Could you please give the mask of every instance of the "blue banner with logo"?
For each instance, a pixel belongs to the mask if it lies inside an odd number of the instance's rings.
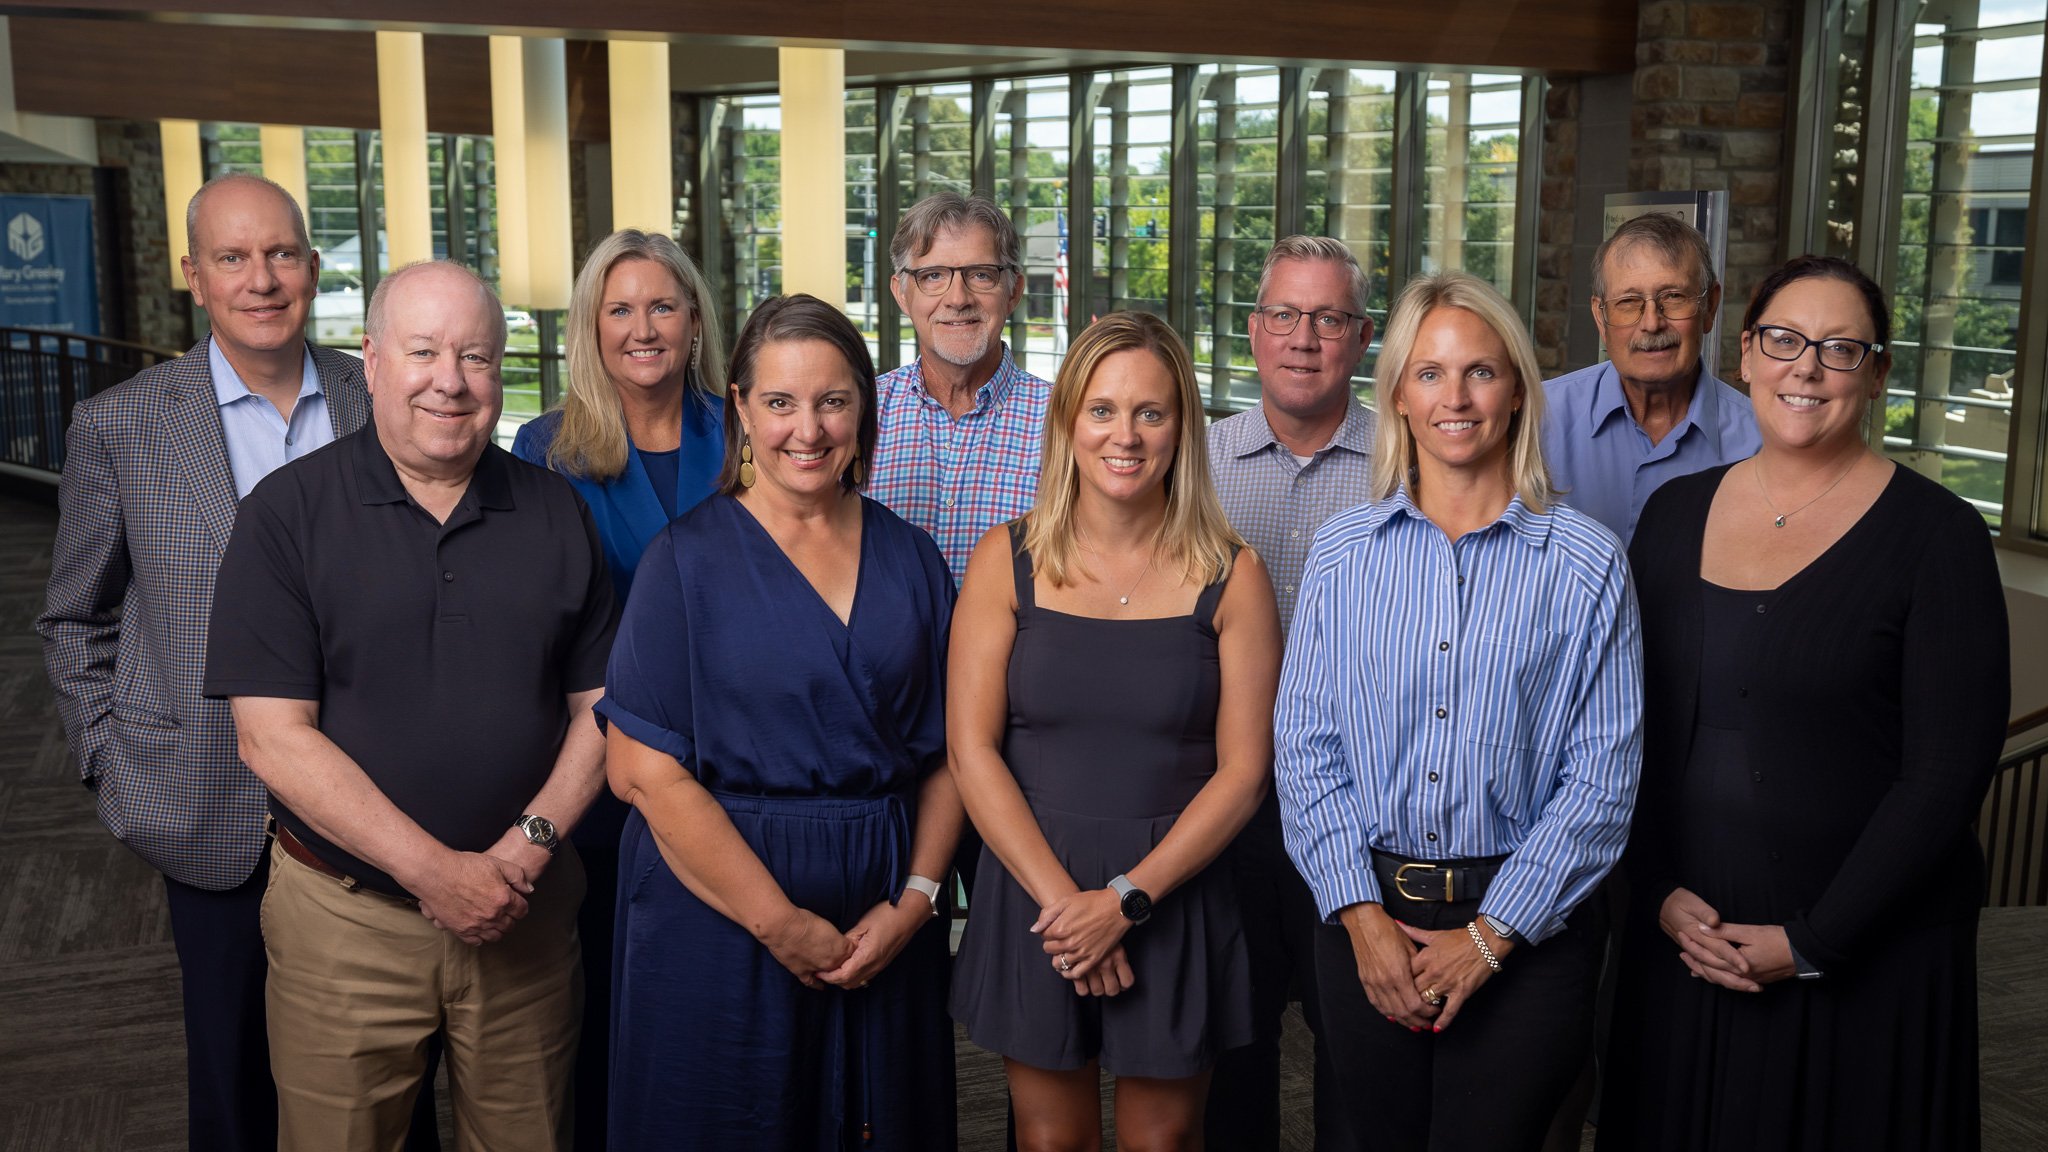
[[[100,334],[93,238],[92,200],[86,196],[0,195],[0,236],[4,236],[4,246],[0,246],[0,326],[40,328],[86,335]]]

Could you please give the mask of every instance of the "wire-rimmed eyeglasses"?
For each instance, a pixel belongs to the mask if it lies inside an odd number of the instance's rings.
[[[1635,295],[1622,296],[1613,300],[1602,300],[1602,311],[1608,323],[1617,327],[1631,327],[1641,323],[1652,300],[1659,314],[1666,320],[1682,320],[1692,318],[1698,314],[1711,288],[1696,294],[1675,290],[1660,291],[1652,298]]]
[[[1809,347],[1816,349],[1817,361],[1825,368],[1845,372],[1857,370],[1869,355],[1884,351],[1884,344],[1843,337],[1815,340],[1791,328],[1771,325],[1758,325],[1755,329],[1755,346],[1766,356],[1776,360],[1789,362],[1798,360]]]
[[[980,294],[993,293],[1004,289],[1006,276],[1014,270],[1012,266],[1000,264],[973,264],[960,266],[933,265],[906,269],[901,273],[908,277],[922,294],[935,296],[945,293],[952,286],[956,274],[963,276],[970,291]]]
[[[1252,313],[1257,316],[1262,328],[1271,335],[1284,336],[1295,332],[1304,316],[1309,317],[1311,328],[1315,335],[1325,340],[1343,339],[1364,316],[1337,309],[1323,309],[1309,312],[1282,305],[1256,307]]]

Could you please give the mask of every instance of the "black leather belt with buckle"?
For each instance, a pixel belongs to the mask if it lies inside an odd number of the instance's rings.
[[[1373,852],[1372,861],[1384,895],[1396,894],[1412,902],[1450,902],[1476,900],[1482,897],[1500,872],[1506,858],[1478,860],[1435,862],[1414,861]]]

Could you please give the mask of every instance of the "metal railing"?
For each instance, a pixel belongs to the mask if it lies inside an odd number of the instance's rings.
[[[73,405],[179,353],[116,340],[35,329],[0,327],[0,470],[55,484],[63,463],[64,439]]]
[[[1987,794],[1976,826],[1987,864],[1988,883],[1985,901],[1988,907],[2033,906],[2048,905],[2048,790],[2043,787],[2044,763],[2048,763],[2048,734],[2003,757]],[[2048,725],[2048,707],[2014,720],[2008,731],[2009,740]]]

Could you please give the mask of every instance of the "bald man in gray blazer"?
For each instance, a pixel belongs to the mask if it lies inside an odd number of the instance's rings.
[[[207,311],[212,332],[189,352],[78,404],[70,424],[59,491],[61,514],[44,612],[36,620],[63,724],[84,785],[95,792],[100,818],[117,837],[163,874],[183,980],[188,1063],[190,1146],[197,1151],[275,1148],[276,1113],[264,1019],[265,956],[257,912],[268,873],[266,793],[240,758],[228,705],[200,695],[216,571],[234,525],[238,502],[269,470],[361,427],[370,413],[361,363],[350,355],[309,345],[304,334],[317,284],[318,262],[297,203],[282,189],[257,177],[236,174],[211,181],[193,198],[187,221],[191,254],[181,265],[196,303]]]

